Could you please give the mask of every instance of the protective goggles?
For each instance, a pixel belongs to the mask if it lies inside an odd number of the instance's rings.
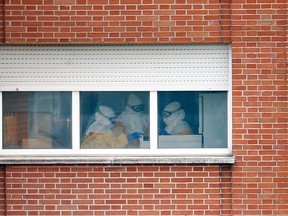
[[[128,105],[133,111],[138,112],[144,111],[144,104],[140,104],[142,105],[136,105],[132,106]]]
[[[169,112],[170,111],[165,111],[165,109],[162,113],[162,115],[165,119],[166,118],[170,116],[174,113],[180,110],[181,108],[181,107],[173,111]]]
[[[118,116],[116,116],[108,118],[108,120],[112,123],[116,123],[117,117]]]
[[[117,115],[115,116],[110,117],[104,114],[99,110],[98,112],[112,123],[115,123],[117,119]]]

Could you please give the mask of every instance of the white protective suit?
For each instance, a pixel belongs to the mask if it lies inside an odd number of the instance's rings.
[[[149,126],[149,117],[145,114],[143,113],[143,109],[133,109],[134,107],[138,108],[138,106],[142,106],[144,109],[144,105],[143,102],[136,94],[132,93],[129,96],[125,109],[118,117],[117,121],[121,122],[126,129],[127,133],[127,134],[131,134],[135,132],[137,132],[141,134],[146,134]]]
[[[117,120],[118,122],[122,124],[125,129],[125,133],[127,134],[128,142],[130,142],[126,146],[126,148],[140,148],[140,140],[143,136],[144,135],[148,134],[149,122],[149,117],[145,114],[143,113],[144,107],[143,101],[135,94],[131,93],[129,96],[125,109],[119,116]]]
[[[109,131],[111,131],[113,127],[113,123],[108,119],[111,118],[116,118],[116,114],[115,113],[110,107],[105,106],[101,105],[103,106],[99,106],[99,111],[95,113],[95,120],[89,127],[86,132],[86,136],[87,135],[92,132],[93,133],[103,133]]]
[[[170,103],[164,108],[163,115],[163,120],[166,125],[165,128],[165,130],[168,134],[173,135],[189,135],[193,134],[192,130],[188,123],[184,120],[185,118],[185,111],[181,108],[181,104],[179,102],[175,101],[175,102]]]
[[[81,144],[81,148],[122,148],[128,144],[128,140],[123,128],[121,124],[115,124],[116,116],[115,112],[110,108],[106,106],[99,106],[99,111],[95,115],[95,120],[89,127],[87,131],[83,141]]]

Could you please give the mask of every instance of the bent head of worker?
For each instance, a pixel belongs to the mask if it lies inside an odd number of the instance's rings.
[[[89,127],[86,132],[86,136],[87,135],[90,133],[103,133],[111,131],[114,127],[114,124],[116,119],[116,115],[114,111],[109,107],[102,105],[98,107],[98,111],[95,114],[95,120]]]
[[[130,111],[129,110],[136,113],[140,113],[144,111],[144,104],[140,97],[139,97],[134,93],[130,93],[132,94],[129,94],[128,100],[127,102],[126,111]]]
[[[185,111],[181,108],[181,104],[177,101],[176,101],[169,103],[164,109],[162,114],[164,123],[167,125],[178,122],[178,121],[182,121],[185,117]]]
[[[104,105],[100,105],[99,108],[98,113],[97,111],[95,118],[96,116],[96,120],[101,121],[102,121],[102,122],[107,124],[108,122],[106,121],[108,121],[113,124],[117,121],[116,120],[117,117],[113,109],[109,107]]]

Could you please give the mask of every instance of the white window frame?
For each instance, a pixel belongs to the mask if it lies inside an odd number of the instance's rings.
[[[67,155],[90,155],[88,154],[97,155],[182,155],[186,154],[191,155],[215,155],[220,156],[227,155],[231,155],[231,142],[229,139],[231,139],[231,122],[230,118],[228,122],[228,135],[229,133],[228,141],[228,148],[203,148],[179,149],[175,148],[171,149],[158,149],[158,130],[157,126],[158,122],[157,105],[157,92],[155,91],[150,92],[150,149],[84,149],[80,149],[80,102],[79,98],[80,96],[79,92],[74,91],[72,94],[72,149],[3,149],[2,142],[1,143],[1,151],[0,155],[20,155],[24,154],[31,155],[45,155],[49,154],[62,155],[60,154]],[[227,115],[231,116],[231,104],[232,103],[228,102],[228,111]],[[2,122],[3,115],[1,115],[1,122]],[[2,93],[1,95],[1,104],[2,102]],[[1,106],[1,114],[2,112],[2,104]],[[3,126],[1,123],[1,131]],[[231,97],[228,92],[228,97]],[[1,141],[2,139],[2,132],[1,134]]]
[[[90,162],[101,163],[115,163],[118,158],[119,163],[127,163],[131,162],[144,163],[158,163],[160,158],[162,163],[180,163],[184,162],[203,163],[235,163],[232,154],[232,71],[231,66],[232,64],[231,47],[230,45],[229,52],[229,89],[213,88],[205,86],[187,89],[181,87],[168,90],[171,91],[227,91],[227,124],[228,144],[227,148],[203,148],[179,149],[175,148],[167,149],[161,149],[157,148],[158,144],[158,136],[157,91],[159,87],[155,88],[155,86],[151,85],[150,92],[150,149],[80,149],[80,92],[84,90],[87,91],[124,91],[147,91],[147,88],[144,89],[126,86],[119,86],[119,89],[103,85],[103,86],[92,87],[90,86],[79,88],[72,86],[51,86],[47,85],[43,86],[5,86],[1,88],[0,97],[0,139],[1,141],[0,158],[3,162],[8,163],[28,161],[37,163],[61,162],[65,163],[69,161],[74,161],[80,163],[90,158]],[[68,91],[72,92],[72,149],[3,149],[3,127],[2,92],[11,91],[51,91],[52,88],[55,91]],[[204,157],[204,161],[198,159]],[[154,160],[144,160],[149,158]],[[167,160],[167,158],[172,160]]]

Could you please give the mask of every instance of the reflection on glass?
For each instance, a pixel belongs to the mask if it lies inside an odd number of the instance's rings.
[[[67,148],[71,148],[71,99],[72,101],[71,93],[65,92],[3,92],[3,148],[6,149],[16,148],[29,149],[38,149]]]
[[[227,147],[227,92],[158,92],[158,111],[159,115],[158,123],[159,127],[158,131],[159,135],[159,148],[223,148]]]
[[[80,96],[81,128],[81,148],[149,148],[149,113],[148,109],[149,105],[149,92],[82,92],[81,91]]]

